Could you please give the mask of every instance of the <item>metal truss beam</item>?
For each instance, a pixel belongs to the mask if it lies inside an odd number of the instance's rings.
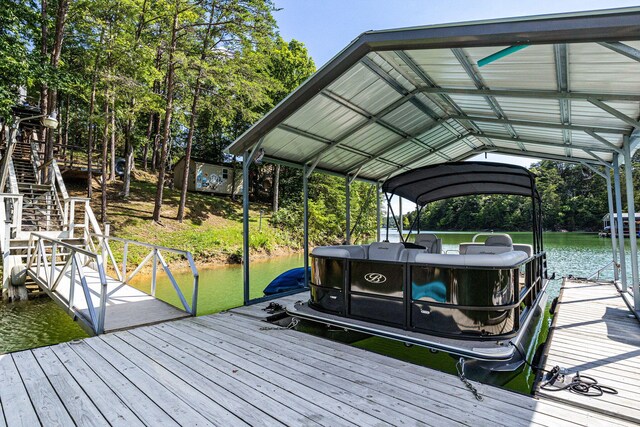
[[[640,62],[640,50],[634,48],[630,46],[620,42],[600,42],[598,44],[614,51],[629,58]]]

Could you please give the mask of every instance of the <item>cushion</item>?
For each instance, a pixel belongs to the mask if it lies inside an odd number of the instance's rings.
[[[399,260],[401,251],[404,250],[404,245],[401,243],[375,242],[369,246],[368,260],[394,261]]]

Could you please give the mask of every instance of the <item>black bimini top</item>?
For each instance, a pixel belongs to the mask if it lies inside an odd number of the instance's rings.
[[[490,194],[502,194],[526,196],[539,198],[535,185],[534,177],[527,169],[520,166],[487,162],[453,162],[424,167],[406,172],[391,178],[383,183],[382,190],[387,193],[400,196],[416,203],[421,206],[434,201],[460,196]]]

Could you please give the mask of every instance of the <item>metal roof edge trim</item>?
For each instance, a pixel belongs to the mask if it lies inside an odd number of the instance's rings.
[[[497,21],[460,23],[448,25],[368,32],[363,33],[353,41],[240,136],[225,149],[228,153],[239,155],[251,148],[260,139],[346,71],[369,52],[380,50],[467,47],[501,45],[522,43],[537,44],[560,42],[565,43],[640,39],[640,8],[600,10],[592,14],[578,14],[574,13],[535,17],[515,18]]]

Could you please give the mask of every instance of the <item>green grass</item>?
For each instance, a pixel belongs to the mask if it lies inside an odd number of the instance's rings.
[[[165,188],[161,216],[161,224],[155,223],[152,218],[156,188],[154,175],[137,171],[131,185],[130,197],[125,200],[119,195],[122,185],[121,180],[109,184],[107,218],[111,228],[111,235],[123,238],[184,250],[191,252],[197,264],[237,263],[241,261],[243,243],[242,232],[242,205],[239,198],[234,202],[229,196],[216,196],[200,193],[188,193],[184,222],[180,223],[176,219],[180,194],[178,189]],[[268,206],[253,204],[250,211],[250,248],[252,255],[268,255],[288,252],[299,249],[297,241],[293,236],[296,230],[289,232],[269,226],[270,210]],[[128,263],[134,265],[142,260],[149,250],[141,247],[130,246],[128,250]],[[95,187],[96,191],[91,205],[96,215],[100,219],[100,207],[99,188]],[[111,245],[118,262],[122,259],[123,244],[113,241]],[[82,185],[69,185],[70,192],[75,195],[83,195]],[[180,257],[168,253],[164,254],[167,262],[179,262]],[[263,212],[263,218],[260,226],[260,208]]]

